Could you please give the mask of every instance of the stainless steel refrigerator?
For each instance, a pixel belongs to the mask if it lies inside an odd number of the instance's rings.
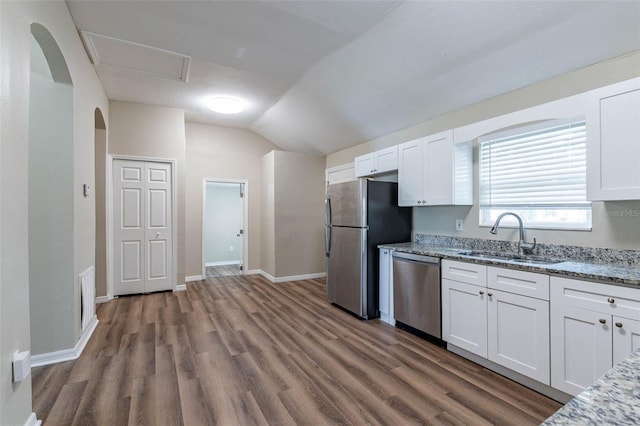
[[[327,296],[330,302],[364,319],[379,317],[379,259],[377,245],[382,244],[411,241],[411,208],[397,206],[397,183],[360,179],[356,181],[328,185],[325,203],[325,238],[327,262]]]

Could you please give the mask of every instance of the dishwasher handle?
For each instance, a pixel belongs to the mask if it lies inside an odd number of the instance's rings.
[[[438,264],[440,264],[440,258],[431,256],[420,255],[409,253],[393,251],[393,258],[398,260],[403,261],[415,263]]]

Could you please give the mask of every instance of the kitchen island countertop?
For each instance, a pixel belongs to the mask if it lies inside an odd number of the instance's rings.
[[[546,426],[569,425],[640,425],[640,349],[612,368],[604,375],[560,409],[542,424]]]

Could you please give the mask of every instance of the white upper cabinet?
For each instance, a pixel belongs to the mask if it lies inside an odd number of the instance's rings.
[[[587,115],[587,195],[589,200],[640,200],[640,77],[591,91],[588,104]]]
[[[398,166],[398,146],[395,146],[384,149],[368,154],[356,157],[355,160],[355,171],[356,177],[369,176],[397,170]]]
[[[453,130],[442,132],[398,145],[398,174],[399,206],[420,206],[437,205],[472,204],[472,147],[471,142],[454,145]]]

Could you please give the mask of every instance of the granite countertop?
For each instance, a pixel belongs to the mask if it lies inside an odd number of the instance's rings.
[[[640,399],[640,349],[615,366],[590,386],[578,395],[544,422],[543,425],[549,426],[556,425],[636,425],[640,424],[640,410],[638,406]]]
[[[428,244],[414,243],[400,243],[396,244],[383,244],[378,247],[392,249],[397,251],[464,261],[468,262],[500,266],[529,271],[573,278],[592,280],[615,285],[640,288],[640,265],[623,265],[600,263],[593,263],[574,261],[565,261],[561,258],[557,258],[557,263],[535,263],[535,256],[531,256],[532,262],[527,262],[527,256],[516,260],[484,257],[466,253],[473,251],[462,248],[446,247]]]

